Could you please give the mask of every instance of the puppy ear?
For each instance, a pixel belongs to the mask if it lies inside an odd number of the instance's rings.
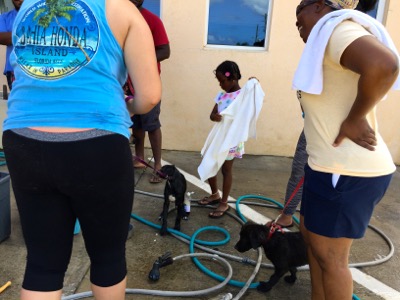
[[[268,238],[267,238],[269,233],[269,229],[267,232],[263,231],[259,231],[258,233],[260,246],[263,245],[265,245],[267,242]]]
[[[261,246],[260,232],[256,231],[257,230],[252,230],[250,234],[250,243],[252,248],[255,249],[256,249]]]

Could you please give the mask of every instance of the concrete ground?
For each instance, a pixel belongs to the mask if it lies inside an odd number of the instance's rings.
[[[162,208],[162,200],[159,196],[163,193],[164,184],[149,184],[151,169],[135,170],[135,183],[136,189],[133,213],[137,217],[131,221],[134,226],[133,235],[127,242],[128,286],[133,294],[127,294],[126,299],[162,299],[161,296],[151,295],[157,291],[197,291],[211,288],[210,293],[191,297],[191,299],[220,299],[227,293],[237,296],[241,289],[235,285],[227,285],[218,290],[212,290],[220,282],[208,276],[202,271],[188,258],[176,260],[173,264],[160,270],[161,276],[158,282],[150,282],[148,275],[156,259],[170,250],[172,257],[189,253],[189,245],[171,235],[161,237],[156,227],[159,223],[158,216]],[[400,169],[398,168],[387,194],[375,210],[371,223],[390,239],[388,243],[373,230],[368,230],[365,238],[355,241],[351,253],[351,264],[358,263],[359,267],[353,269],[354,293],[362,300],[400,299],[400,255],[398,250],[400,246],[400,230],[398,221],[400,210]],[[251,194],[282,202],[291,167],[292,158],[280,157],[245,155],[242,160],[236,160],[234,166],[234,180],[231,195],[234,199]],[[11,236],[0,244],[0,286],[11,280],[12,285],[0,294],[0,299],[18,299],[23,275],[26,254],[13,194],[11,192]],[[252,250],[242,255],[233,248],[238,238],[241,225],[235,216],[236,209],[231,209],[232,216],[225,216],[219,219],[211,219],[207,217],[210,208],[198,207],[192,204],[189,221],[182,221],[182,232],[190,238],[197,230],[206,226],[217,226],[227,230],[231,236],[227,244],[209,247],[236,257],[246,257],[256,261],[259,253]],[[75,236],[74,250],[69,268],[65,278],[64,296],[90,291],[89,274],[89,262],[85,251],[81,233]],[[201,160],[199,153],[172,151],[163,151],[164,163],[174,164],[183,171],[188,182],[188,191],[193,192],[192,199],[198,199],[207,194],[208,185],[197,180],[197,167]],[[298,281],[292,286],[281,280],[268,294],[262,294],[251,288],[236,299],[285,299],[289,300],[310,299],[310,281],[308,271],[298,271]],[[263,222],[278,215],[278,210],[270,207],[271,201],[245,199],[250,202],[255,201],[264,205],[241,205],[243,215],[258,222]],[[247,281],[254,271],[255,266],[228,259],[233,271],[233,279],[240,285]],[[223,278],[228,274],[226,268],[218,261],[200,258],[202,264]],[[219,231],[204,231],[198,235],[197,239],[213,242],[224,240],[226,236]],[[272,273],[272,269],[264,266],[269,263],[263,254],[262,260],[263,264],[256,276],[255,281],[267,280]],[[170,213],[169,224],[173,224],[175,216],[175,211]],[[384,259],[388,255],[392,256],[388,261],[376,264],[378,260]],[[7,166],[0,166],[0,172],[7,172]],[[190,299],[172,295],[169,299]],[[390,253],[390,240],[394,247],[394,253]],[[197,249],[195,253],[206,253],[205,249]],[[143,289],[147,295],[138,294]],[[73,296],[68,299],[79,299]]]

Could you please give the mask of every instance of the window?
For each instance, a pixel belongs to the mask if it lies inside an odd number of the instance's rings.
[[[213,45],[255,47],[260,47],[265,48],[266,44],[269,22],[270,8],[272,5],[272,0],[209,0],[208,19],[207,45]]]
[[[386,3],[386,0],[379,0],[376,6],[376,14],[375,18],[382,23],[383,23],[384,19]]]
[[[160,17],[160,1],[162,0],[145,0],[143,3],[143,7],[150,11],[159,17]]]
[[[384,15],[385,5],[386,0],[378,0],[375,6],[372,10],[365,12],[369,15],[381,22],[383,22]],[[359,6],[361,5],[360,3]]]

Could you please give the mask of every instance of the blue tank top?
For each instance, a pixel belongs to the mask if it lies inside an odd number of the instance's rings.
[[[54,127],[93,128],[111,131],[129,137],[129,128],[132,124],[124,100],[122,85],[126,82],[127,74],[122,50],[108,25],[105,12],[105,0],[89,0],[49,1],[48,7],[45,0],[25,0],[15,20],[13,31],[13,41],[14,49],[11,55],[11,61],[16,77],[8,102],[8,116],[4,122],[3,130],[28,127]]]

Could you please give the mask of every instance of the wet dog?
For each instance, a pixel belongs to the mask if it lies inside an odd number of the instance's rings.
[[[186,214],[184,206],[184,202],[187,185],[186,180],[183,174],[173,165],[164,165],[160,170],[160,171],[166,179],[166,182],[164,190],[164,200],[163,209],[160,218],[162,220],[162,224],[160,232],[162,236],[167,234],[167,219],[169,207],[171,201],[175,201],[175,205],[177,212],[174,229],[180,231],[180,224],[182,218],[186,218]]]
[[[240,238],[235,247],[235,249],[242,253],[252,249],[256,249],[261,246],[262,246],[267,257],[272,263],[275,269],[268,282],[261,282],[256,289],[262,292],[268,292],[279,281],[282,276],[290,271],[290,275],[284,277],[286,282],[293,284],[296,280],[297,267],[308,264],[306,247],[305,243],[300,232],[284,232],[273,225],[271,230],[271,228],[264,225],[257,224],[250,222],[248,222],[242,226],[240,233]]]

